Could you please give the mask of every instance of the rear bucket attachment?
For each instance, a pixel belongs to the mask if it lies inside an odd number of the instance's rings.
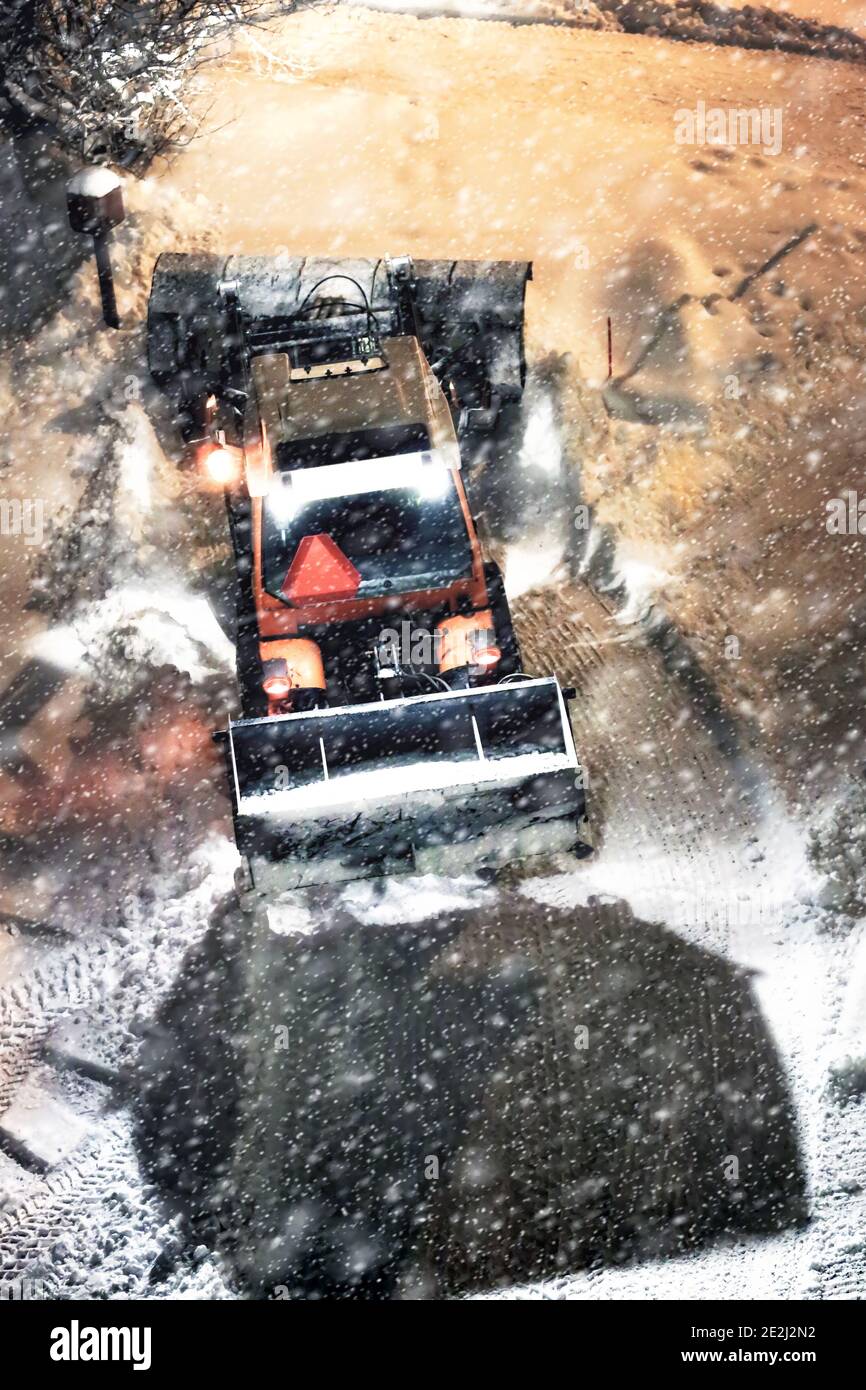
[[[520,680],[497,686],[230,723],[227,749],[238,846],[247,861],[255,892],[271,894],[306,885],[412,871],[450,874],[579,848],[579,825],[584,813],[583,779],[574,746],[562,690],[554,678]]]
[[[165,253],[156,261],[148,308],[148,351],[151,374],[164,387],[188,402],[197,396],[241,388],[248,359],[263,353],[303,354],[350,340],[362,345],[373,331],[380,339],[407,333],[418,337],[437,377],[449,381],[467,413],[467,428],[491,429],[500,405],[520,399],[525,375],[523,332],[525,286],[532,272],[529,262],[412,261],[409,257],[369,259],[280,258]]]

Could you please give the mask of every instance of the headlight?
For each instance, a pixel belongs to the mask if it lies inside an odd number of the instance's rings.
[[[210,481],[221,486],[226,486],[238,481],[241,471],[241,464],[237,452],[226,447],[217,445],[209,450],[205,455],[203,461],[204,469]]]

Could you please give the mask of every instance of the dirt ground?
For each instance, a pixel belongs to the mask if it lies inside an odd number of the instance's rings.
[[[8,548],[10,665],[3,803],[9,930],[2,939],[2,1078],[9,1101],[28,1077],[90,1124],[87,1141],[55,1172],[0,1168],[2,1270],[38,1267],[53,1286],[120,1296],[238,1296],[237,1271],[259,1292],[299,1267],[298,1286],[418,1296],[519,1285],[532,1297],[657,1297],[709,1286],[715,1296],[849,1297],[863,1294],[863,1093],[835,1086],[837,1062],[860,1055],[853,982],[864,952],[857,794],[863,755],[862,536],[827,534],[825,501],[859,485],[866,287],[861,71],[841,63],[540,26],[392,15],[344,7],[308,11],[243,39],[199,79],[200,136],[127,192],[131,218],[116,240],[125,330],[113,340],[98,329],[91,267],[78,267],[43,327],[2,361],[15,483],[57,498],[39,556]],[[301,935],[242,937],[225,903],[234,862],[227,805],[206,737],[232,706],[231,653],[206,608],[227,556],[219,509],[191,494],[171,466],[178,445],[144,370],[142,316],[154,256],[201,247],[262,252],[531,258],[525,431],[502,473],[471,480],[488,542],[501,558],[527,666],[575,685],[574,736],[587,765],[598,852],[585,866],[490,889],[473,882],[362,885],[295,904]],[[128,1060],[132,1034],[159,1016],[156,1075],[144,1087],[166,1114],[165,1132],[146,1118],[149,1177],[190,1153],[188,1120],[221,1105],[217,1151],[194,1163],[177,1211],[140,1177],[128,1109],[109,1110],[108,1082],[59,1067],[44,1043],[72,1012],[98,1021]],[[697,104],[781,109],[782,151],[677,145],[675,112]],[[273,1099],[291,1090],[306,1133],[324,1132],[355,1204],[350,1227],[333,1220],[338,1193],[314,1183]],[[202,1216],[229,1164],[234,1189],[259,1210],[230,1241]],[[235,1040],[216,1044],[211,1010],[233,994],[238,949],[256,1007]],[[409,1185],[400,1224],[363,1179],[365,1146],[381,1151],[373,1115],[389,1129],[382,1175]],[[298,1070],[267,1048],[283,1017],[308,1029]],[[427,1131],[413,1120],[417,1069],[428,1066],[437,1103]],[[439,1156],[446,1176],[435,1193],[417,1187],[417,1162]],[[428,990],[407,1009],[404,951]],[[404,1213],[431,1214],[425,1240],[407,1235]],[[160,1087],[167,1077],[185,1101],[179,1119]],[[528,1096],[543,1108],[535,1126],[520,1127]],[[262,1086],[234,1095],[245,1065]],[[271,1228],[285,1235],[273,1258],[262,1254]],[[723,1176],[729,1158],[743,1162],[740,1186]],[[303,1095],[311,1074],[327,1077],[313,1101]],[[817,857],[809,831],[829,824]],[[362,1154],[344,1153],[347,1123]]]

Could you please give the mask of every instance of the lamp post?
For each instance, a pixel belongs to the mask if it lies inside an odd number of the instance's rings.
[[[91,166],[80,171],[67,183],[67,203],[70,225],[74,231],[93,235],[104,322],[115,329],[120,327],[108,243],[108,235],[112,228],[122,223],[125,217],[121,179],[105,166]]]

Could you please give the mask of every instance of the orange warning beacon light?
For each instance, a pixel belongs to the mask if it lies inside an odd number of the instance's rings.
[[[278,657],[265,660],[262,664],[263,672],[263,688],[271,701],[278,702],[287,698],[292,689],[292,679],[286,659]]]
[[[501,660],[502,653],[497,641],[492,611],[487,609],[468,615],[453,615],[436,625],[440,644],[439,669],[442,674],[464,666],[473,671],[489,670]]]
[[[262,665],[262,685],[269,701],[269,708],[274,712],[299,691],[325,691],[326,683],[321,651],[317,643],[308,639],[290,639],[262,642],[259,648]]]
[[[243,455],[241,450],[219,443],[214,443],[201,451],[199,458],[199,468],[205,482],[217,487],[223,488],[239,481],[243,466]]]

